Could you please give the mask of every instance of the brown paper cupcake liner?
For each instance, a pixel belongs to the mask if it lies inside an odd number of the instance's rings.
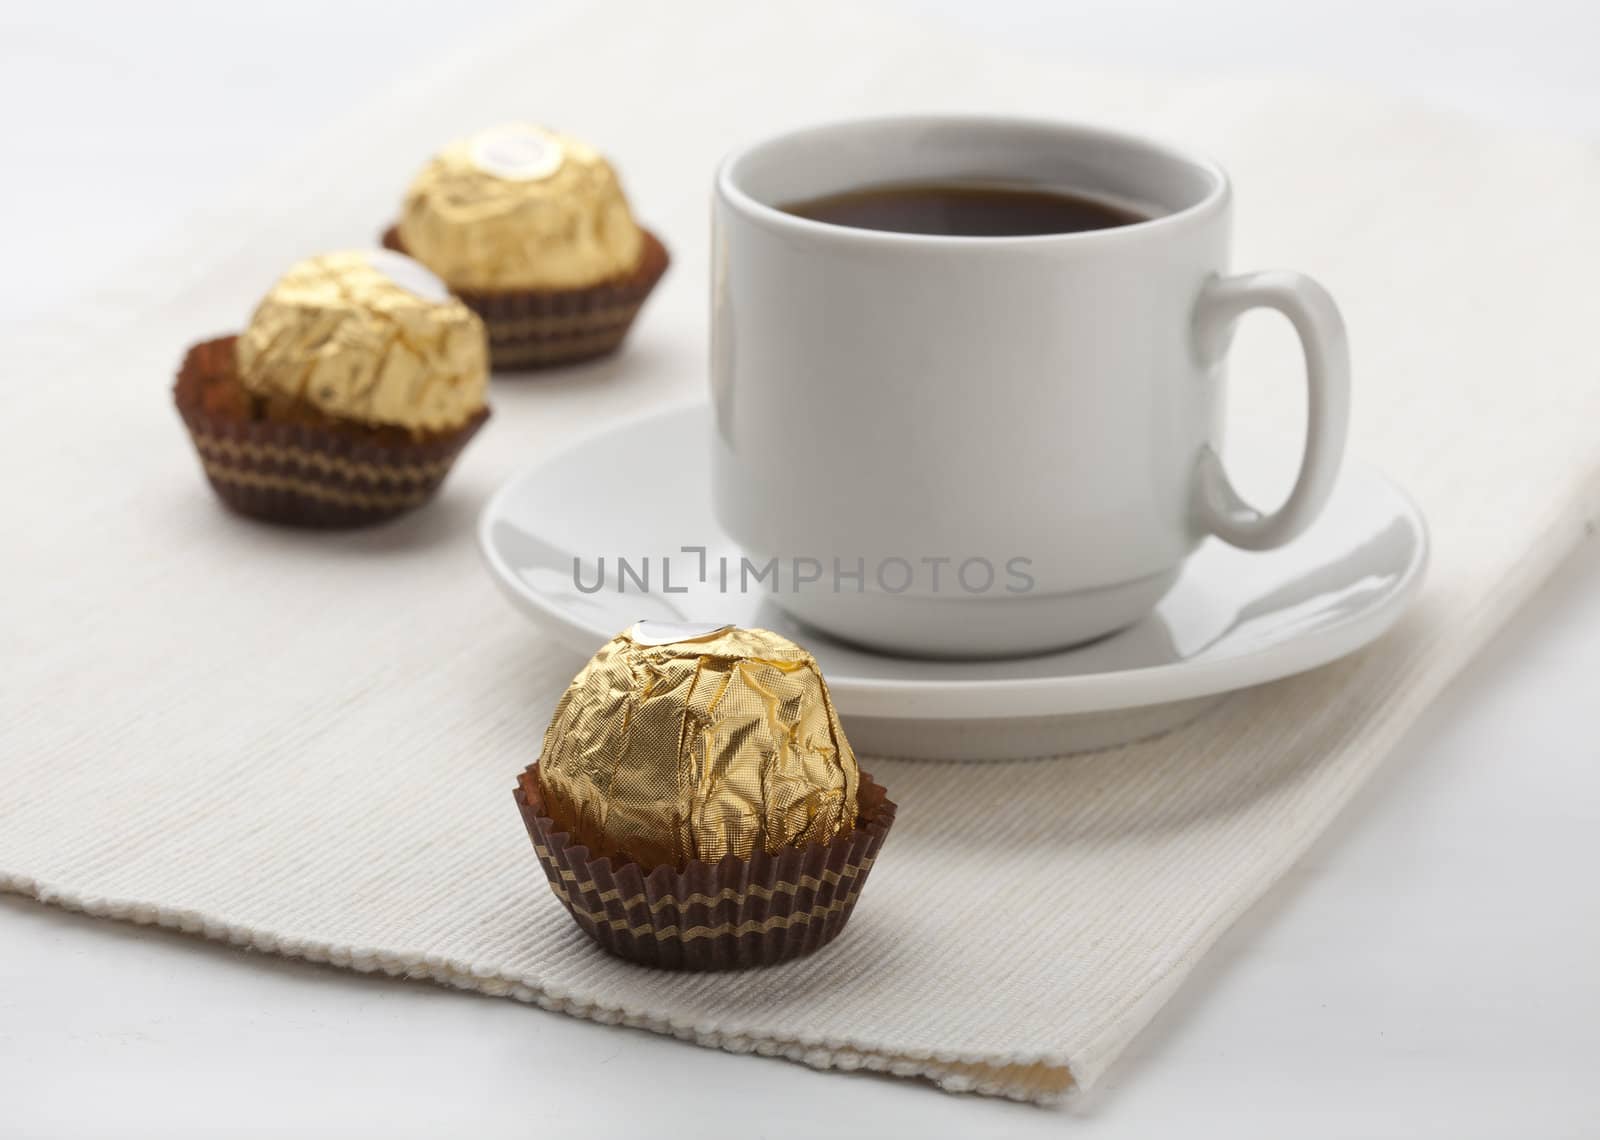
[[[233,510],[254,518],[301,527],[354,527],[388,520],[422,505],[436,493],[462,449],[488,418],[487,407],[457,430],[417,438],[400,428],[370,428],[358,425],[252,419],[207,405],[206,386],[236,375],[235,335],[194,344],[185,355],[174,389],[174,399],[214,492]]]
[[[644,303],[671,263],[666,248],[650,230],[643,230],[644,248],[639,266],[628,276],[586,288],[560,290],[452,291],[486,323],[492,363],[496,371],[526,371],[592,359],[615,351],[621,344]],[[395,225],[383,233],[383,246],[402,253],[407,252]]]
[[[595,858],[546,815],[534,764],[522,774],[514,795],[551,888],[578,924],[598,944],[613,955],[641,964],[673,970],[706,971],[769,965],[810,954],[836,938],[846,924],[894,819],[895,807],[881,786],[861,772],[857,825],[850,834],[826,843],[743,859],[730,855],[717,862],[691,861],[680,871],[666,865],[645,873],[636,862],[613,867],[610,858]]]

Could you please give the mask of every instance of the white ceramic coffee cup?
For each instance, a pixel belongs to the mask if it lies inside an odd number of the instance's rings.
[[[848,122],[789,133],[735,152],[720,165],[715,184],[712,296],[715,508],[722,524],[758,567],[777,560],[773,600],[804,622],[838,637],[888,651],[937,656],[992,656],[1042,651],[1092,639],[1138,620],[1168,591],[1186,558],[1208,534],[1252,551],[1287,543],[1316,517],[1336,480],[1348,419],[1348,351],[1341,317],[1324,288],[1286,270],[1228,276],[1231,194],[1226,174],[1212,162],[1133,135],[1075,125],[1007,118],[926,116]],[[1151,220],[1097,231],[1022,237],[925,236],[850,228],[791,216],[782,205],[873,185],[950,180],[1065,189],[1137,208]],[[1309,411],[1303,462],[1289,498],[1272,514],[1251,509],[1231,487],[1220,460],[1225,356],[1235,319],[1255,307],[1276,309],[1291,321],[1303,344]]]

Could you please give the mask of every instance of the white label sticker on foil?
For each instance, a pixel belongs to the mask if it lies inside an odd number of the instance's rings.
[[[639,620],[626,632],[630,640],[640,645],[657,646],[704,640],[734,628],[731,624],[690,623],[644,620]]]
[[[451,296],[444,282],[425,267],[411,258],[392,250],[371,250],[364,254],[370,266],[400,287],[429,302],[444,303]]]
[[[472,139],[470,155],[473,163],[484,171],[504,179],[520,181],[532,181],[550,176],[562,165],[563,154],[560,142],[541,129],[523,125],[510,125],[482,131]]]

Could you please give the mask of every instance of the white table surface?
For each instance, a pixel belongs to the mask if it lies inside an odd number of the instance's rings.
[[[940,1093],[900,1079],[815,1073],[787,1062],[725,1055],[633,1031],[585,1023],[507,1002],[255,955],[172,934],[98,921],[0,895],[0,1136],[640,1136],[646,1120],[660,1137],[885,1135],[1300,1136],[1594,1137],[1600,1124],[1600,734],[1591,718],[1600,688],[1600,545],[1590,544],[1412,731],[1391,762],[1292,874],[1229,933],[1091,1100],[1065,1113]],[[98,4],[0,9],[0,103],[7,107],[0,194],[10,271],[0,278],[0,329],[12,358],[40,344],[33,322],[92,289],[92,280],[181,226],[189,205],[221,191],[399,69],[423,64],[467,31],[441,29],[439,6],[294,0],[269,4]],[[1600,9],[1587,0],[1451,5],[1413,1],[1309,6],[1238,0],[1203,5],[942,0],[925,6],[977,38],[1066,63],[1266,72],[1307,71],[1360,80],[1498,118],[1600,137]],[[582,1075],[598,1064],[617,1094],[592,1098]],[[510,3],[452,6],[470,26]]]

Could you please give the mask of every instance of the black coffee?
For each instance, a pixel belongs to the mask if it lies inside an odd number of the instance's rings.
[[[1149,220],[1146,215],[1093,198],[1063,191],[970,183],[933,182],[873,186],[780,206],[787,213],[816,221],[856,228],[914,234],[986,237],[1062,234],[1105,229]]]

